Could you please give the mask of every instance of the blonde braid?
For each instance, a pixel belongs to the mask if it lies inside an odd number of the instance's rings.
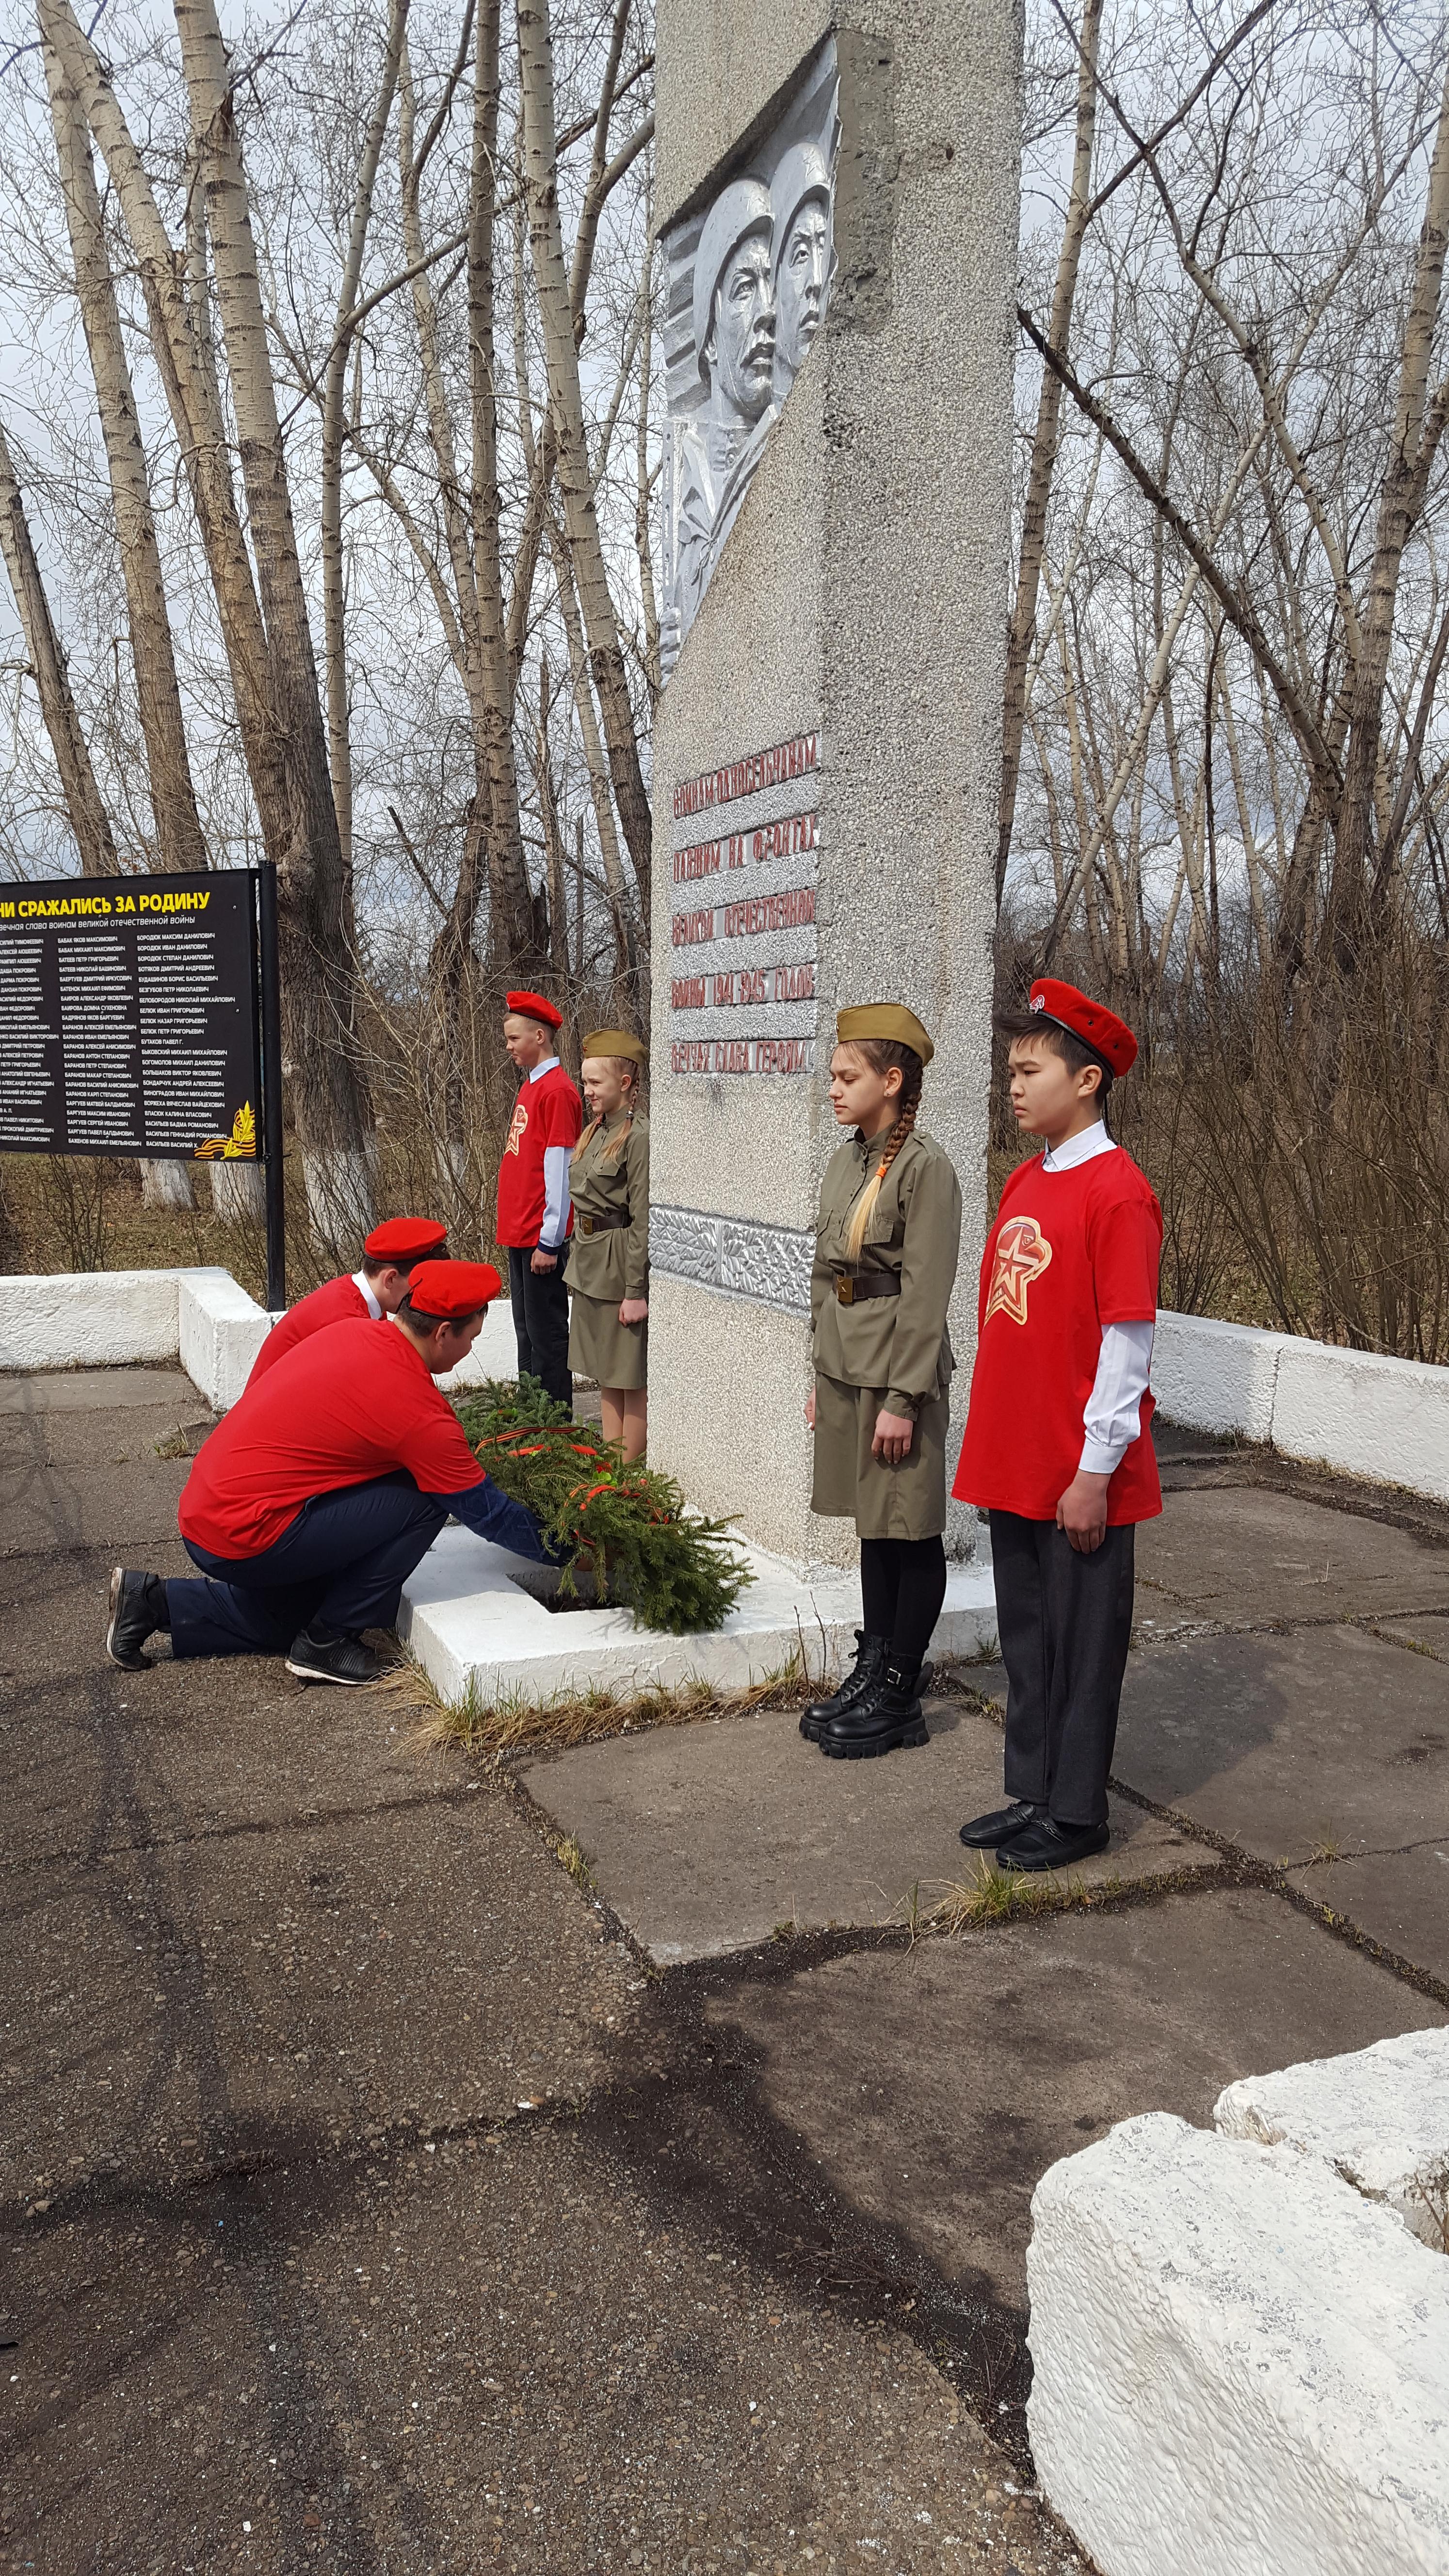
[[[845,1257],[853,1265],[858,1262],[867,1228],[885,1180],[895,1160],[913,1131],[918,1113],[919,1099],[907,1103],[890,1131],[882,1159],[861,1190],[852,1213],[844,1242]]]

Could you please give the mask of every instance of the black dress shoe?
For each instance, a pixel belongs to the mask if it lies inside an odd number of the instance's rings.
[[[970,1821],[960,1829],[959,1840],[970,1849],[987,1849],[999,1846],[1018,1835],[1029,1825],[1048,1814],[1047,1807],[1037,1802],[1020,1800],[1002,1809],[984,1814]]]
[[[890,1642],[886,1638],[871,1635],[863,1630],[856,1632],[857,1654],[854,1666],[833,1695],[808,1705],[800,1718],[800,1732],[809,1743],[819,1743],[831,1721],[863,1697],[877,1679]]]
[[[285,1660],[285,1669],[299,1679],[356,1687],[374,1684],[381,1678],[383,1667],[376,1653],[365,1644],[360,1635],[312,1627],[298,1634]]]
[[[164,1581],[148,1572],[122,1569],[115,1567],[110,1582],[105,1648],[111,1659],[125,1670],[151,1669],[152,1660],[141,1651],[151,1634],[170,1628]]]
[[[918,1747],[930,1741],[916,1687],[920,1667],[888,1661],[869,1690],[833,1720],[819,1739],[821,1752],[835,1759],[870,1759],[900,1747]]]
[[[998,1869],[1013,1872],[1037,1872],[1058,1869],[1085,1859],[1107,1849],[1110,1839],[1109,1823],[1092,1826],[1062,1825],[1044,1814],[996,1852]]]

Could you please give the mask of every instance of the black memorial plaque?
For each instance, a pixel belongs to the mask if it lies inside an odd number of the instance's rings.
[[[250,1160],[260,1156],[257,938],[253,876],[249,870],[0,884],[0,1151]]]

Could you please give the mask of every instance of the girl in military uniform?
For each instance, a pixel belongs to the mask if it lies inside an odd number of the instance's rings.
[[[573,1294],[569,1346],[570,1369],[599,1382],[604,1437],[622,1443],[626,1461],[642,1455],[647,1435],[647,1331],[649,1167],[648,1123],[639,1105],[645,1046],[628,1032],[607,1029],[590,1033],[583,1041],[581,1079],[591,1119],[574,1150],[569,1172],[575,1225],[566,1279]]]
[[[913,1013],[897,1005],[874,1004],[840,1012],[829,1087],[836,1121],[854,1133],[839,1145],[824,1175],[812,1281],[814,1388],[805,1412],[814,1432],[814,1510],[828,1516],[853,1516],[861,1544],[863,1619],[856,1665],[838,1692],[806,1709],[801,1731],[831,1756],[859,1759],[928,1740],[916,1684],[945,1593],[945,1444],[952,1359],[946,1316],[957,1268],[962,1207],[958,1176],[943,1149],[915,1127],[932,1041]]]

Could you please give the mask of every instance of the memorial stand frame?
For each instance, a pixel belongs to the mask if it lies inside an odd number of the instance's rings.
[[[270,860],[245,869],[187,872],[180,878],[147,871],[130,877],[31,880],[0,884],[0,929],[30,948],[0,979],[0,1033],[10,1036],[12,1065],[28,1063],[35,1095],[26,1115],[24,1075],[12,1069],[15,1093],[0,1102],[0,1150],[103,1159],[209,1159],[224,1141],[214,1135],[177,1154],[177,1140],[152,1136],[146,1100],[146,987],[139,953],[131,961],[136,1018],[96,1037],[96,1020],[105,1010],[59,945],[48,965],[33,936],[82,924],[141,928],[137,905],[154,919],[203,909],[211,890],[245,876],[249,886],[244,908],[248,987],[244,1025],[233,1023],[225,1042],[233,1074],[242,1059],[254,1110],[252,1154],[263,1165],[266,1230],[266,1305],[274,1313],[286,1305],[281,1020],[276,866]],[[140,1119],[128,1135],[84,1133],[97,1085],[92,1046],[104,1068],[122,1057],[120,1093],[141,1093]],[[119,971],[113,941],[106,970],[98,968],[98,989],[114,988]],[[42,1105],[48,1092],[65,1103],[63,1118]],[[139,1070],[133,1077],[123,1061],[128,1043]],[[213,1007],[228,1005],[241,1014],[233,996],[224,992]],[[240,1099],[232,1139],[243,1125]],[[45,1023],[47,1006],[57,1014],[54,1027]],[[238,904],[229,917],[240,928]],[[80,1107],[71,1088],[79,1081]]]

